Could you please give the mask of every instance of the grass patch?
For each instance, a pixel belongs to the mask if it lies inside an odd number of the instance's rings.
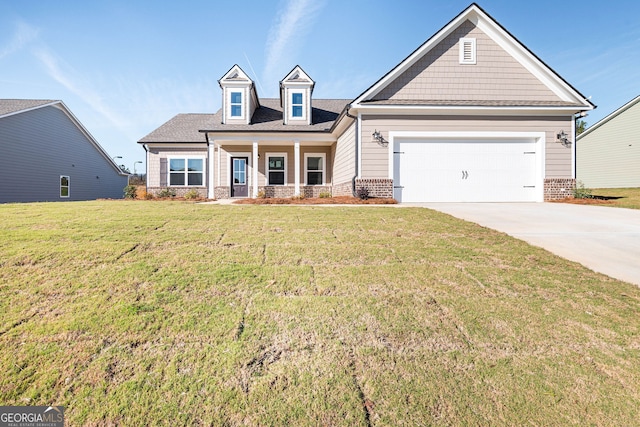
[[[585,189],[581,190],[583,194],[588,194],[588,197],[567,199],[560,201],[565,203],[584,204],[608,206],[635,209],[640,209],[640,188],[607,188],[603,189]]]
[[[596,273],[500,233],[426,209],[377,207],[290,207],[201,205],[182,202],[99,201],[88,202],[0,205],[0,402],[5,405],[64,405],[68,425],[631,425],[640,420],[640,289]]]

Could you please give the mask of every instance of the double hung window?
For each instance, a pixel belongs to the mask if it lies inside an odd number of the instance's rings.
[[[325,185],[325,171],[326,157],[324,153],[314,154],[309,153],[305,155],[305,185]]]
[[[202,186],[204,182],[204,158],[169,158],[169,185],[174,186]]]
[[[231,117],[242,117],[242,92],[230,92],[230,97]]]
[[[293,94],[292,92],[291,108],[292,108],[291,112],[291,116],[295,118],[302,118],[303,116],[303,94],[298,92],[298,93],[294,92]]]
[[[60,176],[60,197],[62,198],[66,198],[70,197],[70,177],[68,176]]]
[[[267,162],[266,166],[267,176],[267,185],[286,185],[286,161],[287,157],[286,153],[267,153]]]

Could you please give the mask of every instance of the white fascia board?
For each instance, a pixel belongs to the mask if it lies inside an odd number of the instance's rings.
[[[364,93],[353,101],[354,107],[359,107],[360,102],[375,95],[387,86],[390,81],[392,81],[423,57],[426,52],[430,51],[433,47],[439,43],[457,28],[464,20],[468,19],[469,14],[476,6],[472,6],[467,13],[461,15],[442,29],[428,40],[384,77],[375,84]]]
[[[357,112],[365,114],[377,114],[398,115],[415,114],[442,115],[455,114],[476,115],[520,115],[524,114],[541,115],[567,115],[574,114],[581,109],[575,106],[559,107],[537,107],[533,106],[513,107],[489,107],[467,106],[418,106],[402,105],[396,106],[382,105],[360,105],[351,109]]]
[[[594,108],[578,93],[565,82],[553,71],[527,50],[516,40],[487,17],[483,16],[484,19],[479,19],[474,23],[495,42],[562,100],[568,102],[578,102],[584,105],[584,109],[590,110]]]
[[[579,140],[593,131],[619,115],[640,101],[640,96],[637,97],[628,102],[621,107],[617,109],[588,128],[582,133],[575,138]],[[581,120],[581,117],[576,118]]]
[[[210,140],[220,144],[229,143],[241,143],[257,141],[261,143],[266,142],[282,142],[287,145],[295,140],[297,140],[302,144],[306,142],[333,144],[337,141],[337,136],[331,133],[316,134],[276,133],[268,133],[264,134],[248,133],[220,134],[207,132],[208,136]]]
[[[208,144],[204,141],[201,143],[179,143],[171,142],[163,143],[159,142],[145,143],[144,145],[149,149],[171,149],[176,148],[178,149],[185,148],[206,150]]]

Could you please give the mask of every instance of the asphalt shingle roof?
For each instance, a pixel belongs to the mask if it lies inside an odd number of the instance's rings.
[[[52,103],[58,101],[52,100],[42,100],[20,99],[0,99],[0,116],[5,116],[3,115],[14,113]]]
[[[260,106],[254,113],[251,124],[222,124],[222,109],[214,114],[180,114],[174,117],[140,140],[139,143],[165,142],[187,143],[192,142],[205,142],[205,136],[199,131],[204,130],[214,132],[328,132],[332,127],[350,100],[340,99],[318,99],[312,100],[312,113],[313,125],[284,125],[282,108],[278,98],[260,99]]]

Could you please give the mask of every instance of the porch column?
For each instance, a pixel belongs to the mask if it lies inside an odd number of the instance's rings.
[[[258,142],[254,140],[253,144],[252,167],[252,197],[257,199],[258,193]]]
[[[300,196],[300,145],[299,140],[294,140],[294,196]]]
[[[214,176],[215,178],[215,164],[214,160],[215,154],[215,144],[213,141],[209,141],[208,150],[208,181],[207,196],[210,200],[215,198],[215,193],[214,189],[215,183]]]

